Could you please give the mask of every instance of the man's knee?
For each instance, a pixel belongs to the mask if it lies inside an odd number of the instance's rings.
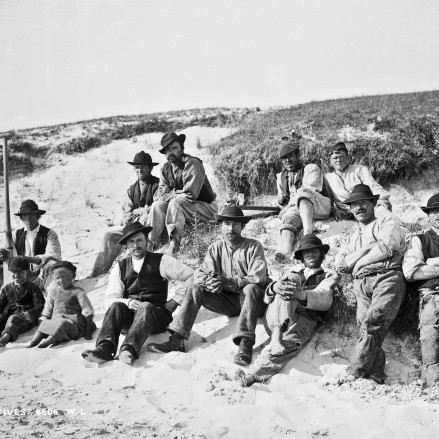
[[[149,314],[153,312],[155,308],[156,307],[152,304],[148,302],[142,302],[139,306],[136,312],[136,314],[140,313],[145,314]]]
[[[262,288],[255,284],[247,284],[243,289],[243,293],[244,293],[246,297],[257,300],[262,300],[264,296],[264,291]]]
[[[106,316],[109,315],[116,314],[121,312],[127,308],[129,307],[124,303],[119,301],[117,301],[112,303],[106,312]]]
[[[160,201],[154,201],[151,206],[150,210],[150,214],[157,212],[166,212],[168,208],[168,203],[164,201],[158,200]]]

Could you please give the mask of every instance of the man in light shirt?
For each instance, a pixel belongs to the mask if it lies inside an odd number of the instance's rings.
[[[177,291],[173,299],[168,300],[168,281],[172,280],[190,283],[193,275],[192,269],[171,256],[147,251],[148,241],[147,237],[152,228],[144,226],[138,222],[133,222],[125,226],[122,239],[118,243],[127,246],[129,255],[116,263],[110,272],[106,294],[106,303],[107,309],[97,341],[95,349],[83,351],[82,355],[87,361],[98,363],[113,360],[116,354],[121,332],[128,330],[119,352],[119,360],[130,365],[138,358],[143,344],[150,334],[163,332],[172,320],[172,313],[181,301],[186,289],[184,284]]]
[[[31,264],[28,279],[37,284],[43,290],[50,277],[50,266],[61,260],[61,248],[57,233],[55,231],[44,226],[39,223],[41,216],[47,212],[40,209],[35,201],[29,199],[22,201],[19,212],[14,214],[19,217],[25,227],[13,231],[12,236],[14,246],[18,255],[25,257],[25,260]],[[8,256],[8,250],[4,248],[0,250],[0,263]]]
[[[430,228],[427,232],[413,236],[408,249],[404,256],[402,268],[407,281],[415,283],[420,295],[420,302],[419,323],[422,359],[422,380],[425,387],[429,387],[439,383],[439,263],[439,192],[429,199],[426,206],[421,208],[428,216]]]
[[[350,237],[348,248],[338,254],[336,262],[339,271],[352,274],[357,304],[357,320],[360,327],[360,337],[350,364],[349,373],[343,381],[349,381],[359,378],[370,378],[382,385],[386,377],[384,370],[386,361],[382,345],[388,330],[395,318],[405,296],[406,284],[402,271],[402,262],[406,246],[406,230],[395,216],[375,218],[375,207],[380,195],[374,195],[368,185],[360,184],[355,186],[349,197],[345,200],[359,224],[359,228]]]
[[[336,220],[353,219],[348,206],[345,202],[355,185],[360,184],[364,184],[369,186],[374,194],[379,195],[376,205],[375,213],[377,217],[383,216],[389,213],[392,207],[389,201],[390,195],[380,184],[375,181],[369,169],[365,166],[357,164],[350,164],[350,159],[348,150],[344,142],[339,142],[330,148],[330,161],[334,171],[325,175],[325,181],[327,192],[333,203],[333,206],[331,211],[332,215]]]

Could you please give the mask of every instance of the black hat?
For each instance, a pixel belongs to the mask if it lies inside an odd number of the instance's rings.
[[[38,213],[42,215],[47,212],[44,210],[40,210],[37,205],[35,201],[28,199],[29,200],[24,200],[21,204],[19,212],[18,212],[13,215],[20,216],[23,214],[30,213]]]
[[[427,214],[432,210],[437,209],[439,209],[439,193],[434,195],[428,200],[427,204],[428,205],[420,208]]]
[[[169,132],[164,135],[161,140],[161,144],[162,148],[158,151],[164,155],[166,147],[175,141],[179,142],[182,147],[184,146],[185,138],[186,140],[186,135],[184,134],[177,135],[177,134],[173,132]]]
[[[300,143],[290,141],[285,143],[280,147],[278,157],[281,158],[289,154],[294,151],[298,150],[300,147]]]
[[[359,185],[355,185],[350,195],[343,203],[345,204],[349,204],[355,202],[355,201],[372,199],[374,200],[378,200],[379,196],[380,195],[374,195],[371,190],[369,186],[364,184],[357,184]]]
[[[300,240],[298,248],[294,254],[294,258],[303,262],[302,251],[308,249],[313,249],[317,248],[322,250],[325,256],[331,247],[327,244],[323,244],[319,238],[313,234],[307,234]]]
[[[125,245],[128,239],[132,236],[138,233],[143,232],[147,234],[154,228],[147,226],[143,226],[140,222],[136,221],[137,222],[130,223],[125,226],[123,230],[123,235],[121,239],[119,240],[119,244],[124,245]]]
[[[346,151],[348,154],[349,152],[345,143],[341,141],[332,146],[328,149],[329,155],[331,155],[335,152],[342,150]]]
[[[77,268],[71,262],[67,261],[61,261],[56,263],[51,266],[51,271],[52,271],[59,268],[65,268],[69,270],[74,274],[76,274],[76,272]]]
[[[238,207],[234,205],[230,205],[232,206],[225,206],[221,214],[214,214],[215,218],[218,222],[225,221],[235,221],[240,222],[245,224],[249,222],[252,218],[244,215],[242,210]]]
[[[142,152],[137,153],[134,158],[132,162],[126,162],[129,164],[134,166],[137,165],[147,165],[154,166],[158,165],[158,163],[152,162],[151,156],[143,151],[140,151]]]
[[[11,258],[8,263],[8,270],[13,273],[22,270],[29,271],[30,267],[30,265],[28,261],[22,256],[17,256],[12,258]]]

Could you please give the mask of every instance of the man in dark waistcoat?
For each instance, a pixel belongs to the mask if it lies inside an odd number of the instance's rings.
[[[19,217],[25,227],[13,231],[12,236],[14,246],[18,255],[23,256],[30,265],[30,268],[27,279],[37,284],[43,291],[50,272],[50,266],[61,260],[61,248],[57,233],[55,231],[44,226],[39,223],[41,216],[47,212],[40,209],[35,201],[29,199],[22,201],[19,212],[14,214]],[[0,249],[0,263],[9,255],[7,249]]]
[[[147,237],[152,228],[141,225],[138,221],[125,226],[120,244],[126,245],[129,255],[116,263],[110,272],[106,295],[107,311],[103,321],[101,330],[96,342],[96,349],[83,351],[82,355],[87,361],[100,363],[114,359],[117,349],[121,332],[128,331],[119,352],[119,360],[129,364],[139,357],[140,351],[145,341],[151,333],[159,333],[164,331],[172,320],[172,313],[181,302],[186,289],[186,283],[181,286],[176,292],[173,299],[168,300],[168,280],[191,283],[193,270],[176,259],[160,253],[152,253],[147,250],[148,241]]]
[[[415,282],[420,295],[419,323],[422,359],[422,380],[425,387],[429,387],[439,383],[439,193],[432,196],[427,202],[427,206],[420,208],[428,215],[430,230],[424,233],[412,237],[410,245],[404,257],[403,264],[403,272],[408,282]]]
[[[123,233],[123,227],[127,224],[137,221],[144,225],[146,224],[150,208],[153,202],[153,197],[159,185],[159,179],[152,175],[152,168],[159,164],[152,162],[151,156],[143,151],[135,155],[134,160],[128,163],[134,167],[138,180],[129,187],[126,194],[124,203],[122,207],[123,213],[122,225],[109,227],[104,234],[100,250],[96,257],[93,268],[91,273],[91,277],[96,277],[108,271],[116,258],[121,252],[123,248],[119,243]]]
[[[271,343],[266,346],[249,370],[247,374],[240,368],[237,372],[235,377],[244,388],[250,386],[256,382],[264,382],[277,373],[286,365],[289,360],[298,354],[315,333],[316,326],[323,318],[323,312],[328,310],[332,304],[333,298],[333,287],[339,283],[339,276],[334,272],[325,272],[320,265],[329,249],[329,245],[323,244],[319,238],[312,234],[308,234],[303,237],[294,256],[297,260],[304,262],[305,268],[293,267],[290,272],[284,274],[278,281],[270,283],[266,290],[264,300],[269,304],[265,316],[265,326],[268,333],[271,337]]]
[[[183,236],[185,224],[192,221],[195,212],[201,221],[206,222],[214,220],[214,215],[218,209],[216,196],[207,177],[203,164],[200,159],[184,153],[184,142],[187,137],[183,134],[167,133],[162,137],[160,153],[165,154],[167,160],[161,171],[159,188],[154,196],[154,202],[151,209],[147,224],[153,228],[149,239],[156,244],[166,226],[170,241],[170,245],[167,253],[174,255],[178,253],[181,240]]]

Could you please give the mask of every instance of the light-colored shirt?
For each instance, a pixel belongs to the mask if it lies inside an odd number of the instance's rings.
[[[355,185],[360,184],[364,184],[369,186],[373,194],[380,196],[379,201],[383,201],[388,202],[391,194],[383,188],[373,177],[369,169],[365,166],[357,164],[348,165],[346,169],[342,171],[335,170],[334,172],[325,174],[326,185],[331,199],[339,210],[349,211],[349,206],[343,203],[350,195]]]
[[[257,284],[261,286],[266,282],[267,274],[267,264],[262,244],[256,240],[242,237],[234,246],[222,238],[210,245],[204,260],[202,264],[195,274],[194,279],[194,283],[204,285],[209,274],[213,272],[223,276],[223,290],[231,292],[241,292],[243,287],[249,284]]]
[[[159,268],[160,274],[164,279],[183,282],[187,281],[193,275],[194,271],[192,268],[184,264],[178,260],[168,255],[164,254],[160,262]],[[123,298],[124,292],[124,286],[119,264],[117,262],[110,271],[106,293],[106,307],[109,308],[113,302],[122,302],[128,305],[129,299]],[[186,285],[182,284],[175,292],[173,298],[178,304],[181,304],[186,290]],[[145,258],[139,259],[132,258],[133,270],[137,273],[139,273],[142,267]]]

